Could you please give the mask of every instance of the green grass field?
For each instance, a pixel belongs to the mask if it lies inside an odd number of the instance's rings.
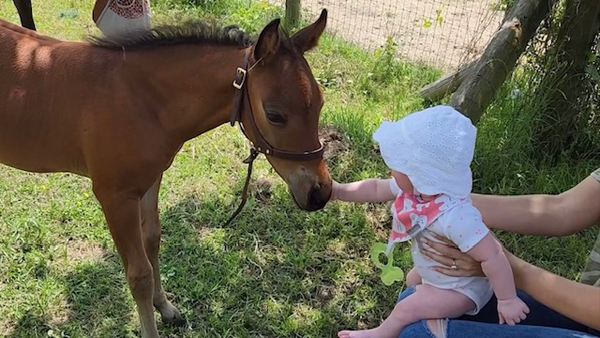
[[[308,213],[297,210],[284,185],[263,158],[257,160],[252,197],[241,216],[230,227],[223,224],[237,205],[246,167],[241,162],[249,148],[239,129],[223,126],[186,144],[165,176],[161,197],[161,217],[164,229],[162,267],[165,289],[188,320],[189,328],[158,327],[164,337],[334,337],[338,329],[373,327],[387,316],[404,285],[383,286],[367,255],[373,242],[386,240],[390,218],[384,205],[331,204],[323,211]],[[123,271],[89,180],[68,174],[34,175],[0,165],[0,337],[135,337],[139,335],[138,319]],[[399,118],[424,106],[416,90],[440,76],[439,71],[395,60],[393,44],[373,55],[326,36],[316,51],[307,56],[316,77],[323,84],[326,102],[321,124],[326,134],[333,138],[328,155],[332,175],[338,182],[389,175],[370,137],[381,120]],[[558,193],[576,184],[598,166],[598,161],[566,158],[553,167],[528,157],[536,147],[529,142],[532,113],[541,100],[525,73],[519,73],[504,87],[480,124],[476,157],[474,164],[475,191],[489,193]],[[527,260],[569,278],[577,279],[598,229],[592,229],[570,237],[549,239],[499,234],[508,248]],[[239,23],[250,32],[257,32],[268,20],[282,14],[280,9],[261,4],[234,6],[236,2],[188,0],[188,3],[213,4],[207,9],[186,7],[184,0],[155,1],[155,22],[172,22],[194,17],[215,16],[225,23]],[[92,0],[33,1],[38,31],[63,39],[80,40],[89,34],[99,34],[91,19]],[[19,23],[11,0],[0,0],[0,18]],[[398,263],[407,271],[411,262],[406,245],[396,249]],[[521,89],[525,98],[514,100],[508,95],[513,88]]]

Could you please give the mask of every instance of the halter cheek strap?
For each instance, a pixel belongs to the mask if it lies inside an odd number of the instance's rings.
[[[248,120],[255,141],[250,140],[254,149],[260,153],[286,160],[297,161],[309,161],[321,158],[324,151],[324,147],[321,143],[318,148],[310,151],[301,151],[303,152],[281,150],[274,147],[264,138],[257,125],[253,109],[250,100],[250,96],[248,92],[247,80],[250,72],[262,59],[260,59],[249,68],[249,53],[246,53],[241,66],[237,68],[236,78],[233,83],[234,88],[236,88],[236,92],[234,100],[234,109],[231,116],[230,123],[233,126],[237,120],[245,136],[249,139],[242,121],[243,113],[248,114]]]
[[[248,166],[246,181],[243,188],[241,204],[227,222],[228,225],[241,211],[247,201],[247,194],[253,166],[253,162],[260,153],[285,160],[294,161],[309,161],[322,158],[324,147],[321,143],[318,148],[310,151],[302,151],[304,152],[282,150],[275,148],[265,139],[257,126],[248,91],[247,81],[250,71],[263,59],[261,58],[249,67],[249,57],[250,53],[248,51],[244,56],[241,66],[237,68],[235,79],[232,84],[236,90],[234,100],[234,108],[230,120],[231,127],[238,121],[243,134],[251,141],[250,155],[244,161]],[[252,130],[254,141],[250,140],[243,124],[243,114],[249,115],[247,119]]]

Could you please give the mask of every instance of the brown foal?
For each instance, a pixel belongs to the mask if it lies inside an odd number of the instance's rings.
[[[169,167],[183,143],[230,120],[239,91],[232,84],[235,78],[238,88],[242,81],[245,96],[242,106],[235,109],[237,118],[245,127],[247,136],[255,145],[268,144],[274,152],[268,152],[267,159],[288,185],[292,196],[301,209],[316,210],[324,206],[331,194],[331,180],[320,150],[317,125],[324,98],[302,53],[316,46],[326,24],[325,9],[318,20],[289,38],[279,31],[279,20],[273,21],[264,28],[255,44],[237,29],[218,30],[207,25],[158,28],[116,41],[94,40],[90,43],[66,42],[44,36],[0,20],[0,163],[31,172],[72,172],[92,179],[94,193],[101,205],[117,249],[121,257],[140,318],[142,338],[159,337],[152,306],[159,311],[165,323],[180,323],[184,321],[178,311],[167,299],[161,285],[158,257],[161,229],[158,213],[158,194],[163,172]],[[247,70],[246,76],[241,80],[239,68]],[[279,151],[293,156],[274,156]]]

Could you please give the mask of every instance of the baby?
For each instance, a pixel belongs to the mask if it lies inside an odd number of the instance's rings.
[[[416,292],[397,304],[388,318],[378,328],[361,331],[342,331],[338,333],[339,338],[371,337],[396,338],[407,325],[423,319],[454,318],[467,314],[475,315],[489,301],[493,291],[498,299],[498,311],[500,322],[513,325],[524,319],[529,310],[526,304],[517,297],[511,268],[500,245],[484,224],[478,210],[472,205],[469,197],[472,186],[472,176],[470,168],[475,146],[476,129],[469,120],[450,106],[437,106],[410,115],[397,122],[384,122],[374,134],[374,140],[379,143],[382,157],[392,172],[392,180],[367,180],[346,184],[334,182],[332,200],[356,202],[381,202],[394,201],[392,208],[393,224],[388,249],[388,253],[396,242],[411,241],[414,267],[407,275],[407,285],[416,285]],[[487,277],[451,277],[435,271],[432,267],[440,265],[423,255],[423,237],[436,241],[431,232],[443,236],[455,243],[459,249],[481,263],[482,269]]]

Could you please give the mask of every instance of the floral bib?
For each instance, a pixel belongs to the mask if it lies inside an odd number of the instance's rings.
[[[393,217],[392,231],[388,245],[388,253],[392,250],[395,243],[407,241],[413,238],[430,225],[441,215],[445,212],[457,206],[468,202],[467,198],[454,199],[446,195],[440,195],[430,201],[426,202],[414,195],[410,194],[400,194],[396,199],[391,209]]]

